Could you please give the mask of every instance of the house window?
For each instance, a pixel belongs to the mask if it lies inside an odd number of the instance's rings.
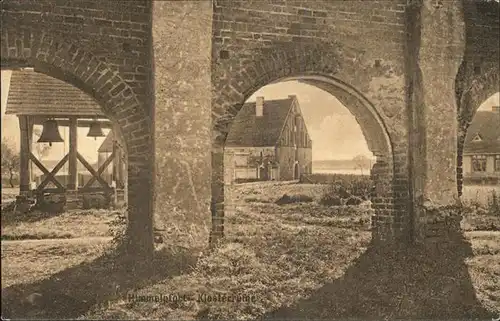
[[[494,168],[496,172],[500,172],[500,153],[499,155],[495,155]]]
[[[486,170],[487,159],[485,155],[476,155],[472,156],[472,171],[475,172],[485,172]]]

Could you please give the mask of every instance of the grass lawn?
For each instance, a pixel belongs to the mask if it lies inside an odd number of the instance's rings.
[[[90,262],[103,254],[108,245],[109,238],[97,238],[87,239],[51,240],[35,240],[2,242],[2,268],[1,272],[2,280],[2,289],[15,284],[32,283],[46,278],[56,273],[65,269],[79,264],[83,262]]]
[[[471,316],[500,314],[500,231],[476,231],[472,225],[465,236],[471,243],[471,253],[466,255],[467,246],[461,245],[446,252],[435,253],[427,249],[407,256],[393,257],[374,252],[370,246],[371,234],[369,230],[371,209],[366,207],[324,207],[315,202],[279,206],[272,202],[285,193],[310,195],[317,202],[325,186],[263,183],[236,185],[227,191],[226,238],[214,252],[187,253],[175,247],[175,240],[167,240],[158,254],[157,273],[154,279],[143,280],[136,272],[121,273],[124,266],[95,258],[104,252],[106,240],[81,242],[65,240],[49,244],[27,241],[14,243],[2,242],[2,288],[9,293],[2,301],[12,305],[13,316],[20,317],[27,315],[47,318],[59,316],[110,319],[226,319],[314,317],[327,319],[352,317],[371,318],[463,317],[470,310]],[[45,225],[44,220],[37,221],[37,226],[59,225],[57,233],[70,233],[61,224],[70,225],[79,218],[72,235],[106,235],[103,228],[106,214],[83,216],[68,213],[50,219],[52,223]],[[43,302],[54,301],[53,292],[64,298],[59,305],[26,303],[24,298],[33,292],[42,293]],[[140,302],[126,299],[128,294],[170,296],[170,300],[159,302]],[[201,294],[234,296],[246,302],[202,302]],[[75,228],[85,224],[86,219],[94,224],[92,228]],[[65,308],[64,302],[69,303],[80,308]],[[185,299],[174,300],[174,295]],[[9,233],[15,234],[13,227]]]
[[[75,209],[59,214],[48,215],[37,211],[22,215],[11,212],[7,213],[2,213],[2,227],[1,234],[2,240],[41,239],[64,238],[95,237],[110,236],[109,229],[109,224],[117,214],[113,211],[107,210],[81,210]]]

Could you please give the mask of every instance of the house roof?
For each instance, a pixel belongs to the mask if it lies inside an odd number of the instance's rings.
[[[112,153],[113,149],[113,145],[114,135],[112,130],[111,129],[103,142],[98,149],[98,153]]]
[[[478,111],[474,117],[467,131],[464,148],[464,153],[500,153],[500,113],[491,111]],[[480,137],[480,141],[473,141],[476,136]]]
[[[280,138],[281,132],[294,99],[293,97],[277,100],[264,100],[263,114],[260,118],[256,116],[256,102],[245,103],[237,115],[232,125],[226,141],[226,146],[256,147],[271,146],[275,146]]]
[[[30,70],[13,70],[12,72],[9,91],[6,108],[6,114],[29,115],[70,116],[104,116],[100,106],[93,98],[79,89],[61,80]]]

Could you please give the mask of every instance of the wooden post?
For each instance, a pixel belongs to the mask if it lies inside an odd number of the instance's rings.
[[[77,117],[70,117],[69,120],[69,179],[67,185],[68,190],[76,190],[78,187],[78,180],[77,157]]]
[[[112,181],[115,181],[117,184],[118,178],[118,161],[120,156],[118,152],[117,143],[116,139],[117,138],[113,139],[112,153],[114,156],[113,155],[112,168]],[[118,186],[118,184],[115,185]]]
[[[30,117],[25,115],[18,115],[20,130],[20,167],[19,171],[20,189],[20,194],[26,194],[30,191],[31,185],[30,159],[32,139],[32,132],[33,124]]]
[[[124,179],[125,165],[123,159],[124,155],[123,150],[122,148],[119,148],[118,151],[117,166],[118,164],[118,181],[119,185],[118,185],[122,190],[124,187]]]

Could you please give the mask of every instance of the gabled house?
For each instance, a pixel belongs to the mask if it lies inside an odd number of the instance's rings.
[[[465,181],[491,180],[499,182],[500,176],[500,106],[494,106],[491,111],[478,111],[474,117],[472,122],[468,128],[464,146],[463,157],[463,171]]]
[[[245,103],[235,119],[226,140],[225,151],[225,177],[226,183],[242,181],[269,180],[290,180],[299,179],[301,174],[310,174],[312,170],[312,143],[296,96],[292,95],[285,99],[264,101],[264,97],[257,97],[255,102]]]

